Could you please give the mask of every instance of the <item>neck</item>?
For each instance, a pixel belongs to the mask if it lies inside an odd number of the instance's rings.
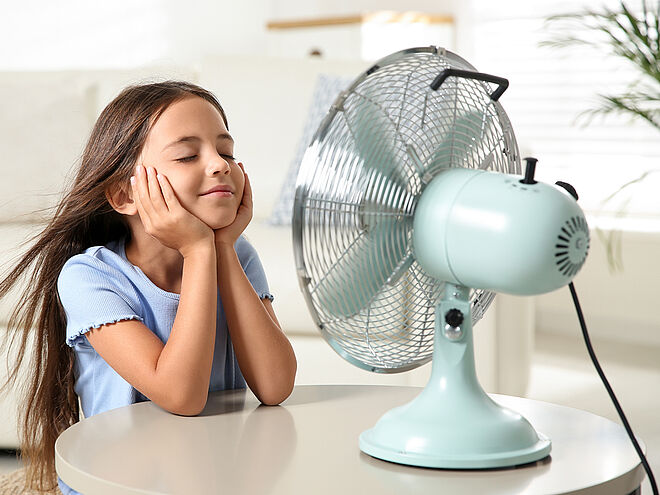
[[[134,265],[140,268],[145,275],[158,287],[169,292],[180,293],[183,264],[183,258],[177,250],[165,246],[156,239],[145,232],[140,228],[131,228],[131,239],[126,243],[125,250],[127,259]]]

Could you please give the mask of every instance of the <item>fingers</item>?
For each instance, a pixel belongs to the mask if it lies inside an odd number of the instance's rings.
[[[146,176],[143,166],[137,165],[134,178],[131,182],[133,186],[136,198],[140,205],[148,220],[153,214],[153,209],[150,201],[148,189],[146,181]]]
[[[164,199],[159,182],[156,175],[156,170],[152,167],[147,168],[147,188],[149,192],[149,196],[154,207],[157,212],[162,212],[168,210],[168,208]]]
[[[167,207],[161,191],[160,185],[156,176],[156,171],[152,166],[147,169],[139,165],[136,168],[134,186],[140,201],[145,211],[149,214],[159,213],[167,209]]]
[[[139,216],[142,220],[143,223],[150,221],[148,215],[145,210],[141,200],[141,195],[138,191],[137,180],[134,175],[130,180],[133,196]]]
[[[139,164],[136,168],[135,176],[131,178],[131,186],[133,190],[133,194],[140,217],[148,230],[153,224],[157,217],[168,211],[168,207],[163,196],[159,182],[156,176],[155,170],[151,166],[147,171]]]
[[[243,171],[245,180],[243,196],[242,200],[242,204],[251,208],[252,208],[252,204],[253,200],[252,193],[251,183],[242,163],[239,163],[239,165]]]
[[[157,174],[157,178],[162,192],[163,197],[168,209],[171,211],[180,204],[169,181],[167,177],[161,174]]]

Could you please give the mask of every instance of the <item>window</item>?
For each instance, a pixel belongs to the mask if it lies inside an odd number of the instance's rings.
[[[493,4],[483,0],[474,0],[473,36],[474,56],[468,59],[480,70],[510,79],[510,87],[500,100],[512,123],[522,156],[534,156],[539,159],[537,178],[546,182],[565,181],[574,185],[580,195],[580,202],[593,226],[660,232],[660,155],[660,132],[650,125],[623,115],[598,116],[585,126],[586,118],[577,118],[581,112],[597,106],[597,93],[616,94],[637,79],[637,72],[625,62],[588,47],[571,47],[563,48],[539,47],[539,42],[550,39],[551,34],[544,26],[544,20],[549,15],[574,12],[583,8],[599,9],[604,3],[587,0],[580,6],[572,2],[545,0],[534,2],[507,0]],[[603,205],[604,200],[623,185],[650,171],[645,180],[628,188],[614,200]],[[618,212],[625,202],[627,215],[622,220]],[[617,2],[608,2],[614,8]]]

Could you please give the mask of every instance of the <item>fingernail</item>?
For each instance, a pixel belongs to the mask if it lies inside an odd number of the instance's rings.
[[[135,183],[135,178],[136,177],[132,176],[131,175],[130,180],[131,185],[134,185]]]
[[[138,171],[136,172],[141,172],[143,167],[141,166],[143,165],[137,165],[136,170]]]
[[[158,172],[157,177],[160,181],[162,179],[162,175],[159,173]]]

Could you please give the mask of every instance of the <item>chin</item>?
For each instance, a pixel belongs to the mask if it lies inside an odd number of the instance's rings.
[[[217,230],[228,226],[232,224],[237,216],[234,215],[230,217],[223,217],[219,218],[217,217],[207,220],[203,221],[213,230]]]

